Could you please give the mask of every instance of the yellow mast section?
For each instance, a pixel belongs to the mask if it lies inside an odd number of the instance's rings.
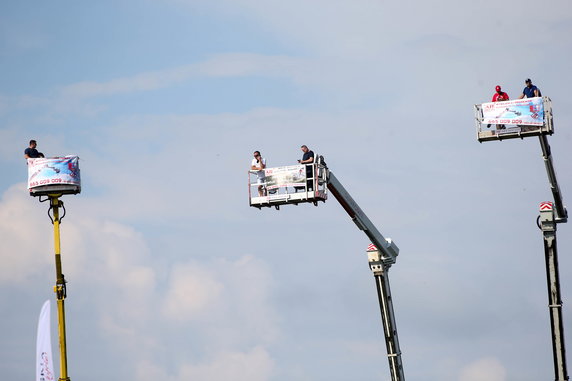
[[[54,288],[57,298],[58,324],[58,330],[60,354],[60,376],[59,381],[69,381],[67,366],[66,335],[65,320],[65,307],[64,303],[66,296],[66,288],[64,276],[62,272],[60,238],[60,219],[59,208],[63,206],[63,202],[58,199],[62,195],[49,195],[50,203],[50,207],[53,213],[54,241],[56,273],[56,284]]]

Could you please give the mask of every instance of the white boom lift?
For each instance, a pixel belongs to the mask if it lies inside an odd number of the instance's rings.
[[[322,156],[317,156],[317,163],[297,166],[270,168],[266,169],[265,185],[267,194],[259,197],[253,196],[252,189],[260,183],[250,181],[250,205],[257,208],[274,206],[278,209],[280,205],[306,203],[310,202],[317,206],[318,201],[326,202],[328,189],[349,215],[358,228],[364,232],[372,243],[367,250],[369,266],[374,276],[376,285],[382,320],[389,364],[392,381],[401,381],[405,380],[389,282],[388,271],[391,265],[395,263],[399,250],[395,243],[390,239],[383,236],[331,171],[327,167]],[[281,172],[280,176],[273,175]],[[290,188],[295,188],[293,193]],[[256,174],[250,171],[251,175]]]
[[[546,135],[553,135],[553,126],[551,102],[548,97],[539,97],[505,102],[485,103],[481,105],[475,105],[475,112],[477,127],[477,138],[479,142],[515,138],[522,138],[532,136],[538,136],[554,202],[541,202],[540,207],[540,215],[537,220],[538,227],[542,230],[545,256],[552,341],[555,381],[563,381],[570,380],[567,372],[560,286],[557,251],[556,228],[558,223],[566,223],[568,216],[557,181],[552,159],[551,151]],[[492,131],[483,131],[482,125],[487,124],[489,129],[492,123],[517,123],[515,127],[510,127]],[[501,116],[499,120],[487,119],[487,113],[492,116],[496,113]],[[510,119],[516,114],[517,119]],[[503,117],[502,112],[506,113]]]

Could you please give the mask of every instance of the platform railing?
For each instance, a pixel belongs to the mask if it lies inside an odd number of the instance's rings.
[[[496,102],[490,102],[474,105],[474,109],[477,139],[480,142],[494,140],[501,140],[543,135],[550,135],[554,132],[552,117],[552,105],[549,97],[543,97],[527,98],[508,101]]]
[[[258,178],[259,171],[253,170],[248,170],[249,178],[249,201],[251,206],[270,206],[278,204],[297,203],[313,201],[317,199],[322,201],[326,199],[327,189],[327,182],[325,170],[325,166],[315,163],[310,164],[302,164],[265,169],[265,179],[259,183]],[[258,189],[259,185],[263,187],[263,195],[259,196]]]

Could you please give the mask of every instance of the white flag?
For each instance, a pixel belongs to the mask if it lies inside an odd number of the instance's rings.
[[[55,379],[52,357],[50,325],[50,302],[48,299],[44,304],[41,310],[39,319],[37,335],[36,371],[36,381],[54,381]]]

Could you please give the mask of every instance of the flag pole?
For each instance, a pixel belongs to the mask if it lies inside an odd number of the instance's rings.
[[[38,322],[36,349],[36,377],[35,381],[47,381],[54,380],[54,371],[52,357],[51,335],[50,320],[50,302],[48,299],[43,305],[40,314]]]

